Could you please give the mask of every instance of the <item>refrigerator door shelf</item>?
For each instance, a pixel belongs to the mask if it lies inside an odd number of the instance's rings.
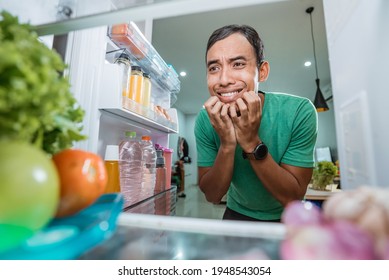
[[[171,121],[157,113],[150,108],[147,108],[121,95],[121,83],[120,79],[121,77],[120,68],[115,64],[113,64],[108,62],[103,64],[103,72],[101,76],[99,106],[100,111],[104,112],[108,112],[124,118],[130,121],[134,121],[148,127],[169,133],[178,133],[178,119],[176,110],[171,107],[168,111]]]
[[[113,114],[116,116],[123,118],[131,123],[132,122],[138,123],[139,125],[155,129],[162,132],[167,133],[178,133],[178,121],[174,122],[171,122],[155,113],[157,119],[150,119],[129,110],[122,108],[101,108],[100,111],[104,114]],[[168,112],[176,112],[174,108],[170,108]],[[177,113],[173,114],[177,117]]]
[[[176,100],[176,96],[180,90],[180,81],[176,72],[172,68],[172,66],[169,67],[152,45],[144,36],[138,28],[135,23],[131,22],[128,24],[124,23],[111,26],[108,27],[107,35],[116,46],[116,51],[121,52],[126,51],[130,58],[132,65],[136,65],[141,67],[143,72],[148,73],[155,88],[159,90],[154,90],[153,94],[158,93],[160,99],[160,95],[171,95],[175,98],[171,98],[172,102]],[[111,57],[115,55],[115,51],[110,50],[106,55],[106,59],[112,63],[116,62]],[[111,50],[112,44],[108,43]],[[171,103],[169,107],[174,104]]]

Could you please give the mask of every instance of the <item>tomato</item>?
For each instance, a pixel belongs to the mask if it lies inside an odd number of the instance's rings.
[[[96,154],[87,151],[75,149],[66,149],[52,156],[60,178],[60,201],[56,216],[57,217],[63,217],[72,215],[89,206],[101,195],[103,194],[108,180],[107,173],[104,162],[100,156]]]
[[[0,233],[1,239],[6,243],[0,242],[0,253],[6,246],[11,247],[43,227],[54,217],[59,201],[59,180],[55,166],[49,157],[41,150],[27,143],[0,141]]]

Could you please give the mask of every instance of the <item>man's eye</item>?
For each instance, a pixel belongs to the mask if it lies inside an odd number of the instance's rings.
[[[243,67],[245,64],[241,62],[235,62],[234,65],[234,67]]]
[[[218,68],[217,66],[212,66],[208,68],[208,71],[211,72],[215,72],[219,69]]]

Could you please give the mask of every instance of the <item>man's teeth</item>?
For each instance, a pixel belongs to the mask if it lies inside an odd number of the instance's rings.
[[[233,95],[238,93],[238,91],[234,91],[234,92],[225,93],[221,93],[221,96],[226,97],[228,97],[233,96]]]

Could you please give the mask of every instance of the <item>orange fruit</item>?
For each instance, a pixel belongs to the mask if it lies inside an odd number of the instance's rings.
[[[98,155],[87,151],[75,149],[66,149],[54,155],[52,159],[56,166],[60,180],[60,200],[56,215],[56,217],[64,217],[73,215],[92,204],[104,193],[108,179],[107,172],[103,159]]]

